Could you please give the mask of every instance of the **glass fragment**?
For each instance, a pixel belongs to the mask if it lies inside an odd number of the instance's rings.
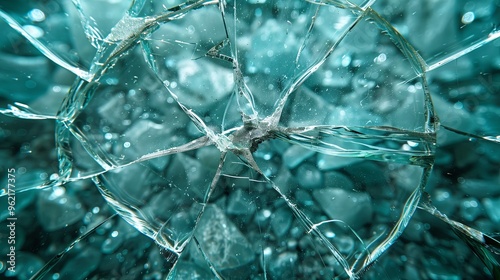
[[[51,0],[16,3],[0,0],[0,128],[1,158],[0,220],[8,225],[15,218],[15,230],[5,226],[0,229],[1,276],[20,279],[112,279],[122,276],[150,279],[500,279],[500,56],[499,1],[423,1],[412,3],[389,0],[195,0],[73,1]],[[9,245],[15,239],[15,262],[8,263]]]

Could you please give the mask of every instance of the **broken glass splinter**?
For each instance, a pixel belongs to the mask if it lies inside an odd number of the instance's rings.
[[[21,3],[0,2],[0,24],[6,32],[0,39],[0,76],[2,156],[7,167],[16,169],[18,270],[0,269],[4,276],[22,279],[114,279],[122,277],[155,279],[440,279],[499,278],[500,184],[500,42],[498,1],[422,1],[417,4],[388,0],[200,0],[68,1],[52,0]],[[7,201],[8,189],[3,187],[0,199]],[[9,215],[5,206],[0,217],[5,221]]]

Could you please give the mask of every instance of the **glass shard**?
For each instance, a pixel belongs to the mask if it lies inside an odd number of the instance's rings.
[[[500,56],[499,1],[468,2],[423,0],[417,4],[386,0],[261,0],[243,1],[196,0],[72,1],[51,0],[39,2],[0,3],[0,85],[0,155],[4,160],[0,181],[1,222],[16,221],[15,231],[2,227],[0,241],[7,245],[13,235],[17,246],[0,250],[4,257],[15,250],[17,267],[2,266],[1,275],[21,279],[113,279],[121,275],[150,279],[478,279],[499,277],[500,167]]]

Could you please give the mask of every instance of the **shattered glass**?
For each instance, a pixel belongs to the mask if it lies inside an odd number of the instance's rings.
[[[374,279],[500,279],[500,75],[500,1],[461,1],[329,0],[142,0],[126,1],[104,0],[52,0],[22,2],[0,1],[0,75],[1,199],[0,219],[7,220],[7,169],[16,168],[17,271],[6,270],[7,229],[3,226],[0,232],[1,251],[0,270],[4,277],[23,279]]]

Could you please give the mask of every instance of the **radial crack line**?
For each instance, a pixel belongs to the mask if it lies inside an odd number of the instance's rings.
[[[325,5],[332,6],[343,9],[347,9],[357,11],[362,11],[362,8],[355,4],[347,0],[305,0],[308,2],[319,5]]]
[[[45,182],[40,185],[31,186],[31,187],[16,186],[16,193],[20,193],[33,190],[42,190],[48,188],[56,187],[61,186],[65,184],[66,183],[59,179],[54,179]],[[8,192],[6,188],[2,188],[1,190],[0,188],[0,197],[2,197],[8,195]]]
[[[305,36],[304,35],[304,39],[297,53],[297,55],[295,61],[296,68],[297,68],[299,64],[299,60],[302,53],[305,48],[310,37],[313,29],[315,25],[316,20],[319,13],[320,7],[320,5],[318,5],[313,16],[312,17],[311,22]]]
[[[82,133],[80,129],[72,124],[66,124],[64,121],[63,123],[66,127],[82,146],[85,150],[100,166],[106,170],[110,170],[112,167],[116,166],[116,162],[114,160],[107,156],[106,152],[99,146],[97,146],[97,149],[91,146],[90,142],[84,133]]]
[[[8,109],[1,109],[0,107],[0,113],[6,116],[18,118],[23,119],[41,120],[46,119],[56,119],[59,117],[52,115],[45,115],[38,112],[37,112],[27,105],[22,103],[16,102],[15,103],[14,103],[16,106],[9,104],[8,105]]]
[[[249,120],[255,120],[257,117],[257,113],[255,109],[255,103],[253,95],[248,87],[244,81],[243,75],[238,63],[237,58],[228,56],[220,53],[220,50],[227,45],[230,44],[230,40],[227,38],[217,44],[208,51],[205,56],[226,61],[231,63],[233,68],[233,77],[237,93],[238,93],[237,99],[239,107],[244,116],[249,116]],[[249,105],[251,112],[245,112],[240,103],[240,97],[243,97],[246,101],[245,103]]]
[[[241,155],[248,162],[250,166],[262,176],[267,181],[286,203],[291,210],[294,214],[300,221],[308,232],[311,232],[321,239],[321,240],[341,265],[350,278],[353,278],[354,275],[347,261],[336,247],[317,229],[307,215],[300,210],[285,194],[283,194],[277,185],[275,185],[273,181],[261,171],[250,152],[248,149],[239,150],[240,153],[236,155]]]
[[[429,72],[449,63],[483,46],[499,38],[500,38],[500,30],[494,30],[490,32],[486,38],[478,40],[468,47],[462,50],[456,52],[452,52],[450,55],[446,56],[438,61],[431,64],[430,65],[426,64],[425,72]]]
[[[417,208],[419,203],[425,187],[427,183],[430,172],[432,170],[432,166],[424,168],[422,177],[418,186],[407,199],[403,208],[403,210],[396,224],[388,235],[380,245],[375,248],[370,254],[367,260],[363,264],[364,268],[370,265],[379,257],[400,237],[410,221],[413,214]],[[358,261],[354,264],[356,265]]]
[[[29,279],[32,280],[38,280],[43,279],[46,274],[56,265],[59,263],[66,253],[73,249],[76,244],[85,239],[94,232],[101,226],[112,219],[118,215],[114,214],[109,217],[105,219],[72,242],[69,246],[55,256],[48,262]]]
[[[243,75],[239,65],[238,56],[238,51],[236,47],[232,48],[227,25],[225,11],[225,0],[221,0],[219,3],[219,8],[223,22],[226,39],[211,49],[206,53],[210,56],[231,62],[233,67],[233,74],[237,95],[238,106],[242,114],[243,122],[252,122],[257,120],[258,113],[255,108],[255,103],[253,94],[244,81]],[[219,52],[225,45],[230,45],[231,57],[224,55]],[[233,3],[234,21],[234,26],[236,26],[236,3]],[[237,41],[236,28],[234,28],[234,36],[233,40]],[[244,104],[240,104],[240,97],[244,98]]]
[[[495,143],[500,144],[500,133],[499,135],[483,136],[478,135],[462,131],[461,130],[450,127],[440,124],[440,127],[442,127],[447,130],[460,135],[477,139]]]
[[[322,232],[317,229],[307,215],[297,208],[297,206],[293,203],[290,200],[286,195],[282,193],[278,186],[273,183],[267,176],[260,172],[261,175],[271,184],[273,188],[285,201],[288,206],[306,229],[308,233],[312,233],[316,235],[325,245],[333,255],[343,268],[350,278],[354,278],[354,275],[350,266],[345,258],[335,246],[326,238]]]
[[[194,150],[214,144],[207,138],[209,137],[204,136],[187,143],[179,146],[157,151],[144,155],[137,159],[128,163],[120,165],[116,165],[110,166],[110,168],[102,171],[89,174],[85,176],[76,178],[72,178],[66,181],[74,181],[82,179],[86,179],[90,178],[115,170],[124,168],[129,166],[135,164],[161,157]]]
[[[427,194],[427,201],[421,203],[419,208],[428,212],[449,225],[457,236],[466,243],[485,265],[496,280],[500,277],[500,264],[497,259],[500,252],[500,241],[480,231],[463,224],[450,219],[446,215],[441,213],[436,207],[432,205],[429,194]]]
[[[214,264],[212,262],[208,257],[202,248],[201,245],[195,236],[193,236],[193,239],[195,243],[197,248],[200,252],[207,263],[211,271],[217,279],[222,280],[224,279],[219,273],[216,269]]]
[[[205,194],[204,199],[201,210],[199,212],[195,220],[195,225],[193,229],[193,233],[192,237],[194,237],[194,233],[203,215],[212,193],[213,193],[222,173],[222,169],[224,165],[227,152],[222,152],[220,158],[219,163],[217,169],[208,189],[207,190]],[[189,240],[185,243],[185,244],[189,244]]]
[[[94,18],[86,15],[83,10],[80,0],[72,0],[73,4],[77,10],[80,21],[85,34],[87,38],[93,47],[100,50],[101,44],[97,43],[104,40],[103,35],[102,35]]]
[[[45,189],[51,187],[64,185],[70,182],[74,182],[82,180],[89,179],[96,177],[96,176],[104,174],[110,171],[121,169],[129,166],[135,164],[161,157],[189,151],[194,150],[214,144],[205,136],[204,136],[183,145],[163,150],[158,151],[144,155],[138,159],[128,163],[121,165],[116,165],[112,166],[108,169],[90,173],[84,175],[84,176],[65,178],[67,179],[60,178],[48,181],[40,185],[37,185],[20,189],[16,191],[19,193],[32,190],[38,190]],[[7,195],[7,193],[2,189],[0,192],[0,197]]]
[[[204,133],[216,146],[220,151],[227,151],[228,148],[233,146],[229,139],[224,135],[218,134],[214,132],[211,128],[209,128],[199,116],[180,102],[176,94],[167,87],[169,86],[164,85],[170,94],[185,113],[202,133]]]
[[[235,57],[222,54],[220,52],[221,49],[230,44],[229,38],[225,39],[208,50],[205,56],[212,58],[221,60],[226,61],[232,64],[233,68],[233,78],[235,85],[236,90],[231,93],[230,99],[225,109],[224,116],[222,122],[222,130],[224,130],[225,116],[227,115],[230,106],[235,95],[237,95],[237,100],[238,106],[242,115],[243,122],[252,121],[256,120],[258,114],[255,108],[255,103],[253,95],[248,87],[244,81],[243,75],[239,67],[237,59]],[[240,97],[243,97],[246,102],[244,102],[243,107],[240,101]],[[245,104],[248,104],[251,111],[247,112]],[[233,53],[232,49],[230,53]],[[227,29],[226,32],[227,35]]]
[[[298,145],[313,151],[328,155],[348,157],[364,158],[387,162],[397,162],[409,164],[428,166],[429,160],[434,154],[432,146],[435,138],[426,134],[400,130],[382,130],[382,132],[391,132],[391,134],[373,135],[362,133],[347,127],[320,126],[316,127],[293,128],[281,128],[277,131],[272,131],[273,137],[278,138],[290,143]],[[362,141],[390,141],[395,142],[402,147],[394,148],[381,147],[368,143]],[[421,144],[419,149],[411,150],[405,150],[402,146],[409,141],[415,142]],[[331,138],[337,139],[343,142],[343,144],[324,141]],[[346,148],[342,146],[346,144],[354,144],[360,146],[359,148]],[[320,134],[313,135],[301,134],[305,132],[316,132]],[[335,130],[340,129],[349,133],[345,135]],[[326,137],[320,133],[324,132],[327,136]],[[364,127],[359,127],[356,129],[361,129]],[[370,126],[369,131],[373,130]]]
[[[312,225],[311,229],[307,232],[308,234],[315,230],[320,226],[324,224],[333,223],[340,223],[347,227],[354,235],[358,240],[366,253],[367,253],[368,257],[369,261],[372,261],[369,259],[371,254],[371,253],[369,249],[372,245],[384,235],[385,231],[383,232],[378,236],[374,239],[367,245],[365,243],[359,235],[350,225],[345,222],[341,220],[336,219],[332,219],[330,220],[326,220]],[[357,263],[362,258],[358,258],[351,268],[355,268]]]
[[[161,78],[157,72],[150,68],[153,72],[154,76],[164,87],[168,92],[172,98],[176,101],[177,104],[181,109],[189,118],[195,125],[199,130],[201,132],[209,138],[221,152],[225,152],[231,147],[233,146],[231,142],[226,135],[222,134],[218,134],[205,124],[201,117],[194,113],[192,109],[190,109],[180,102],[178,97],[167,85]]]
[[[103,76],[107,69],[113,66],[111,62],[118,58],[122,54],[126,52],[138,42],[141,37],[150,33],[149,30],[154,29],[157,25],[175,20],[181,18],[190,11],[204,6],[218,3],[218,1],[202,0],[194,2],[189,1],[168,9],[168,13],[163,14],[156,16],[142,18],[132,17],[127,14],[122,18],[112,30],[121,24],[124,25],[124,20],[128,18],[136,20],[142,20],[142,24],[139,26],[137,24],[127,30],[127,35],[121,34],[117,37],[120,39],[116,45],[113,37],[116,33],[112,31],[104,40],[107,42],[109,41],[110,45],[103,46],[97,54],[92,63],[94,67],[90,69],[92,79],[98,79]],[[120,26],[119,30],[123,33],[124,26]]]
[[[271,127],[276,127],[278,124],[285,106],[290,95],[294,92],[314,73],[321,67],[337,47],[340,43],[355,26],[361,20],[362,16],[360,14],[356,19],[341,35],[338,40],[329,47],[326,53],[315,62],[306,69],[300,73],[297,77],[295,77],[291,85],[284,92],[278,101],[276,107],[274,111],[270,116],[266,117],[265,121],[269,123]]]
[[[84,80],[89,81],[91,80],[92,76],[89,72],[85,70],[80,65],[76,66],[66,60],[55,53],[51,50],[43,43],[34,37],[29,34],[15,19],[2,10],[0,8],[0,18],[9,24],[9,26],[19,33],[25,38],[37,49],[46,57],[53,62],[62,67],[73,73]]]

